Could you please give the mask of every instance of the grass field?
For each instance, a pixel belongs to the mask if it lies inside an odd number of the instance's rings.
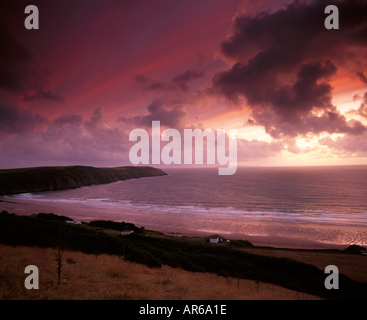
[[[367,278],[365,274],[366,256],[362,255],[358,246],[352,246],[344,250],[310,250],[278,249],[254,246],[247,241],[239,240],[210,244],[207,237],[186,237],[178,238],[140,228],[125,222],[119,223],[108,221],[92,221],[88,224],[74,225],[65,223],[66,217],[49,214],[40,214],[36,217],[18,216],[3,211],[0,215],[0,299],[85,299],[142,299],[312,299],[367,299]],[[28,265],[37,265],[40,271],[40,290],[29,290],[24,287],[24,268]],[[327,265],[336,265],[339,269],[340,290],[326,290],[324,283],[326,277],[324,270]],[[55,256],[56,252],[64,252],[61,261],[61,284],[58,286],[57,267]],[[136,233],[121,237],[121,229],[134,228]]]
[[[106,300],[167,300],[259,300],[263,299],[272,300],[319,300],[319,297],[286,289],[279,286],[249,280],[223,277],[210,273],[189,272],[178,268],[172,268],[164,265],[159,269],[153,269],[143,265],[122,260],[117,256],[102,254],[97,257],[79,252],[65,251],[62,260],[61,284],[58,286],[57,266],[54,254],[56,249],[19,246],[15,247],[0,244],[0,299],[5,300],[65,300]],[[29,275],[24,273],[25,266],[33,264],[39,268],[39,289],[26,289],[24,285],[25,278]]]

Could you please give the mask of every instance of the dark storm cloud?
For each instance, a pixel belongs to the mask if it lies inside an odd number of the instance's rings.
[[[70,114],[64,114],[54,120],[53,123],[56,126],[73,125],[77,125],[81,124],[83,120],[81,115],[74,114],[68,115]]]
[[[24,91],[28,85],[28,78],[34,73],[31,67],[33,60],[30,54],[23,46],[16,42],[5,27],[0,25],[0,44],[1,42],[0,51],[0,87],[13,92],[20,93]]]
[[[183,128],[183,121],[187,114],[187,113],[184,109],[182,95],[185,95],[189,90],[188,83],[195,80],[203,77],[205,73],[192,70],[188,70],[172,78],[171,82],[165,82],[154,80],[143,74],[135,75],[135,81],[145,90],[161,90],[168,91],[169,95],[158,98],[152,101],[147,107],[149,114],[144,116],[119,117],[118,122],[123,122],[145,127],[151,127],[153,121],[160,121],[160,125],[172,128],[176,128],[178,129]]]
[[[101,128],[101,127],[105,122],[105,115],[104,111],[102,107],[95,109],[89,121],[85,121],[84,126],[89,130],[97,130]]]
[[[155,80],[153,80],[147,76],[140,74],[135,76],[135,81],[140,85],[141,85],[144,90],[151,90],[155,91],[157,90],[176,91],[178,90],[185,93],[189,91],[188,83],[195,80],[203,77],[205,73],[192,70],[188,70],[172,78],[171,82],[166,82]]]
[[[5,134],[5,135],[14,134],[26,134],[35,130],[48,123],[48,120],[37,113],[38,114],[33,115],[28,111],[24,110],[16,105],[9,103],[5,101],[0,102],[0,135]]]
[[[309,134],[315,134],[317,135],[324,132],[331,134],[332,133],[344,133],[352,135],[357,135],[366,133],[367,129],[361,122],[353,119],[348,121],[335,107],[328,111],[324,111],[321,115],[307,114],[298,118],[297,121],[291,122],[281,120],[273,111],[264,108],[255,110],[253,111],[252,115],[255,121],[251,125],[255,124],[264,126],[266,132],[276,139],[282,138],[286,136],[295,138],[299,135],[306,136]]]
[[[143,89],[147,90],[151,90],[155,91],[160,90],[164,90],[169,91],[176,90],[176,87],[174,86],[170,83],[168,83],[160,81],[153,80]]]
[[[190,70],[187,71],[177,76],[172,79],[172,83],[177,85],[183,92],[188,92],[188,87],[187,83],[196,79],[200,78],[204,76],[204,73]]]
[[[157,99],[147,106],[149,113],[148,115],[143,116],[121,117],[118,120],[118,122],[123,122],[133,124],[137,126],[150,127],[152,126],[152,121],[160,121],[161,126],[166,126],[170,128],[175,128],[177,129],[182,128],[184,119],[187,113],[180,102],[170,101],[166,99]]]
[[[31,94],[24,94],[23,97],[23,101],[28,102],[34,101],[37,100],[51,100],[57,102],[65,102],[65,99],[56,94],[51,92],[52,91],[41,89],[43,88],[38,88],[35,93]]]
[[[367,78],[364,74],[363,72],[357,72],[358,77],[362,80],[360,81],[362,81],[367,84]]]
[[[367,1],[322,1],[304,2],[298,1],[275,13],[262,13],[255,16],[237,16],[234,21],[232,36],[221,43],[221,51],[225,58],[234,63],[229,71],[217,73],[212,80],[214,90],[236,104],[244,98],[253,113],[253,119],[275,138],[279,138],[283,135],[294,136],[300,134],[328,132],[340,132],[358,134],[365,132],[366,128],[359,122],[348,123],[344,116],[340,115],[332,103],[332,87],[329,82],[331,77],[336,74],[339,67],[351,68],[350,64],[355,63],[354,69],[359,64],[365,63],[365,57],[361,52],[365,53],[367,46]],[[327,30],[324,26],[325,6],[336,3],[340,13],[340,30]],[[364,74],[358,73],[359,76],[363,82]],[[350,68],[351,73],[356,72]]]
[[[17,106],[0,103],[0,155],[0,166],[7,168],[14,167],[49,165],[68,165],[72,163],[81,163],[96,166],[106,166],[106,164],[113,166],[128,164],[125,160],[130,147],[128,137],[125,132],[116,128],[111,128],[106,124],[103,109],[96,109],[88,120],[84,121],[80,115],[74,114],[64,114],[53,120],[49,121],[37,114],[33,115]]]
[[[23,96],[23,101],[28,102],[36,100],[47,100],[59,102],[63,102],[65,99],[47,89],[48,85],[47,82],[42,75],[37,69],[37,64],[32,55],[26,48],[16,41],[5,26],[0,25],[0,88],[12,93]]]
[[[272,14],[262,13],[255,16],[236,16],[233,27],[233,35],[221,43],[221,51],[226,57],[242,63],[246,62],[260,52],[264,52],[272,47],[282,54],[276,57],[277,64],[283,68],[286,66],[290,67],[308,57],[319,58],[333,52],[336,58],[340,53],[343,57],[348,46],[361,46],[366,47],[367,18],[367,2],[358,0],[333,1],[329,0],[318,0],[316,1],[296,1],[285,8]],[[336,32],[325,29],[324,21],[327,16],[324,12],[327,5],[337,5],[339,12],[340,27]],[[339,46],[343,51],[333,51]]]

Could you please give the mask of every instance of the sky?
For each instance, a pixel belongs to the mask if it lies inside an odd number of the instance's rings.
[[[320,1],[264,0],[259,1],[229,0],[53,0],[38,0],[31,2],[39,9],[39,29],[27,29],[25,25],[27,0],[2,0],[0,4],[0,168],[66,165],[88,165],[102,167],[132,165],[128,154],[135,142],[128,139],[134,129],[145,129],[151,135],[152,121],[160,121],[161,131],[171,128],[178,130],[183,139],[185,129],[214,129],[237,130],[237,161],[239,166],[354,165],[367,164],[367,0]],[[329,4],[338,7],[339,29],[325,28],[325,9]]]

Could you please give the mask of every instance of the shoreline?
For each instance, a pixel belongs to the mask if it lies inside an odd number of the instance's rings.
[[[298,238],[291,238],[272,236],[250,236],[245,234],[233,233],[223,234],[225,233],[219,233],[218,235],[223,238],[227,240],[243,240],[248,241],[256,247],[266,247],[280,249],[293,249],[316,250],[338,249],[341,250],[347,248],[350,244],[337,244],[320,242]],[[208,231],[192,230],[180,228],[173,229],[166,227],[157,227],[153,229],[150,228],[145,230],[155,231],[163,233],[172,232],[180,232],[183,236],[190,237],[206,237],[211,236],[218,233]],[[146,227],[144,226],[138,226],[141,227]]]
[[[346,249],[350,244],[344,244],[330,243],[294,237],[285,237],[274,235],[248,235],[243,232],[239,232],[216,230],[214,226],[204,225],[200,226],[196,224],[195,218],[192,223],[187,223],[184,217],[168,226],[158,225],[170,217],[167,216],[155,213],[151,216],[147,217],[148,212],[144,212],[129,210],[122,212],[108,212],[108,216],[103,210],[101,213],[101,208],[72,207],[52,204],[52,209],[48,203],[37,203],[26,201],[21,201],[18,199],[2,199],[0,202],[0,212],[4,210],[17,215],[23,215],[30,216],[31,214],[44,212],[67,216],[75,220],[79,220],[83,222],[89,222],[93,220],[124,221],[132,223],[139,227],[144,227],[145,229],[164,233],[171,232],[179,232],[188,237],[205,237],[217,234],[222,237],[229,240],[246,240],[258,247],[269,247],[274,248],[315,250],[330,249]],[[196,229],[191,228],[196,227]]]

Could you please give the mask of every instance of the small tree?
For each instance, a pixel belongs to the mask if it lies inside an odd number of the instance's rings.
[[[95,257],[98,258],[98,236],[99,236],[97,231],[95,234]]]

